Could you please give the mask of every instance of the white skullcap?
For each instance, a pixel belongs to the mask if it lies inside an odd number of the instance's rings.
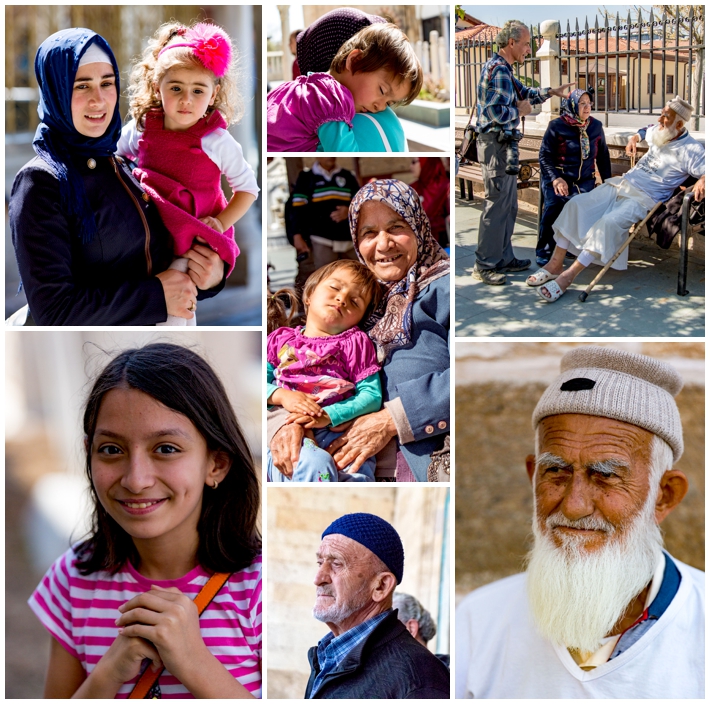
[[[79,63],[79,67],[92,63],[104,63],[113,64],[109,56],[98,44],[94,42],[87,49],[82,56]]]
[[[679,459],[683,451],[683,437],[680,415],[674,398],[682,388],[683,382],[679,373],[670,365],[650,357],[613,348],[591,346],[577,348],[565,354],[561,361],[561,374],[545,391],[532,414],[534,430],[543,418],[560,414],[579,414],[611,418],[643,428],[663,439],[673,450],[674,462]]]
[[[677,95],[674,99],[668,101],[666,105],[675,112],[677,116],[685,122],[687,122],[691,119],[692,111],[692,105]]]

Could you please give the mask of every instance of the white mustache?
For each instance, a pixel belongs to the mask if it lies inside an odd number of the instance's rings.
[[[616,528],[613,524],[601,518],[597,518],[590,516],[583,517],[578,519],[569,519],[561,513],[557,513],[548,517],[545,522],[546,527],[551,530],[557,527],[564,527],[583,530],[591,530],[600,531],[611,534],[615,532]]]

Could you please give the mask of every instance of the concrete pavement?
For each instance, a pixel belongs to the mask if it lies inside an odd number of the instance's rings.
[[[545,303],[525,281],[528,275],[535,271],[536,215],[531,211],[519,209],[513,240],[516,257],[532,259],[534,265],[526,272],[508,274],[508,285],[490,286],[472,278],[482,200],[477,196],[472,203],[456,198],[455,219],[455,332],[457,337],[513,336],[518,337],[683,337],[705,336],[704,275],[704,248],[689,254],[687,289],[691,292],[683,298],[676,295],[678,247],[662,250],[652,240],[642,236],[631,243],[628,271],[609,271],[583,304],[577,297],[600,270],[593,265],[580,275],[569,290],[554,304]]]

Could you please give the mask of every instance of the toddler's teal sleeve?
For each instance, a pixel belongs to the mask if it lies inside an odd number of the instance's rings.
[[[353,129],[344,121],[330,121],[323,124],[318,130],[319,144],[316,151],[323,152],[356,152],[360,151],[354,135]]]
[[[324,409],[328,414],[331,420],[331,426],[336,426],[354,419],[360,416],[379,411],[382,404],[382,392],[380,376],[377,372],[356,383],[354,395],[344,400],[325,407]]]
[[[267,399],[267,403],[271,396],[279,387],[273,383],[275,378],[274,373],[274,366],[267,362]]]

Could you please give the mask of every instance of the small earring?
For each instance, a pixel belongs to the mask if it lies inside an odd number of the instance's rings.
[[[214,485],[212,487],[213,489],[217,489],[218,487],[218,481],[215,479],[213,479]]]

